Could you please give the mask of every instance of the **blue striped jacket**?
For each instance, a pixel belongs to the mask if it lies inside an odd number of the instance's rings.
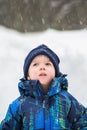
[[[1,123],[0,128],[0,130],[87,130],[87,112],[86,108],[82,105],[78,103],[78,102],[72,95],[67,92],[67,87],[68,85],[67,80],[63,75],[62,77],[56,78],[52,80],[49,90],[47,94],[45,94],[42,87],[39,82],[40,81],[29,80],[31,81],[25,80],[21,80],[18,85],[20,93],[20,97],[19,97],[14,101],[10,104],[5,118]]]

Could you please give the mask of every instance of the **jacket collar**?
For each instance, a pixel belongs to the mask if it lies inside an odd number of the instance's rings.
[[[29,80],[21,79],[21,82],[18,83],[18,87],[19,89],[20,95],[24,95],[29,96],[29,95],[33,97],[43,97],[45,95],[43,88],[38,80]],[[49,90],[47,94],[46,95],[50,96],[49,97],[54,95],[58,93],[62,90],[65,89],[66,91],[68,86],[67,79],[64,77],[66,76],[61,76],[63,77],[55,78],[51,81],[51,87],[50,85]]]

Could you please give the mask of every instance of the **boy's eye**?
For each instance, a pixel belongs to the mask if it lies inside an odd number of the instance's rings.
[[[37,66],[38,64],[39,63],[34,63],[33,66]]]
[[[46,63],[47,66],[50,66],[52,64],[50,63]]]

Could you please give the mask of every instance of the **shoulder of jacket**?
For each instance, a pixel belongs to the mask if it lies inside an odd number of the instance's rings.
[[[61,92],[60,92],[66,99],[67,100],[71,101],[70,102],[74,101],[79,102],[75,99],[76,98],[72,96],[69,92],[65,90],[61,90]]]
[[[21,97],[19,97],[13,101],[12,102],[9,106],[10,110],[11,110],[12,114],[16,114],[20,108],[21,104],[22,103],[24,99],[20,96]]]
[[[68,92],[65,90],[61,90],[60,93],[61,96],[64,97],[65,100],[71,104],[71,98],[69,92]]]

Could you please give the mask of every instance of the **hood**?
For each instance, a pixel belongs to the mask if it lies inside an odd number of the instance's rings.
[[[29,96],[29,95],[33,97],[35,97],[43,95],[44,92],[42,86],[41,86],[39,81],[37,80],[29,80],[21,79],[21,82],[18,83],[18,87],[20,94],[20,95],[24,95]]]
[[[29,96],[34,97],[44,97],[42,96],[46,95],[44,92],[43,88],[38,80],[26,80],[23,78],[22,77],[21,82],[18,83],[18,86],[20,94],[21,95]],[[49,90],[47,94],[49,96],[52,96],[58,93],[62,90],[68,91],[67,90],[68,86],[68,82],[66,78],[65,79],[66,75],[62,75],[62,76],[58,78],[54,78],[51,82],[51,87],[50,85]]]

